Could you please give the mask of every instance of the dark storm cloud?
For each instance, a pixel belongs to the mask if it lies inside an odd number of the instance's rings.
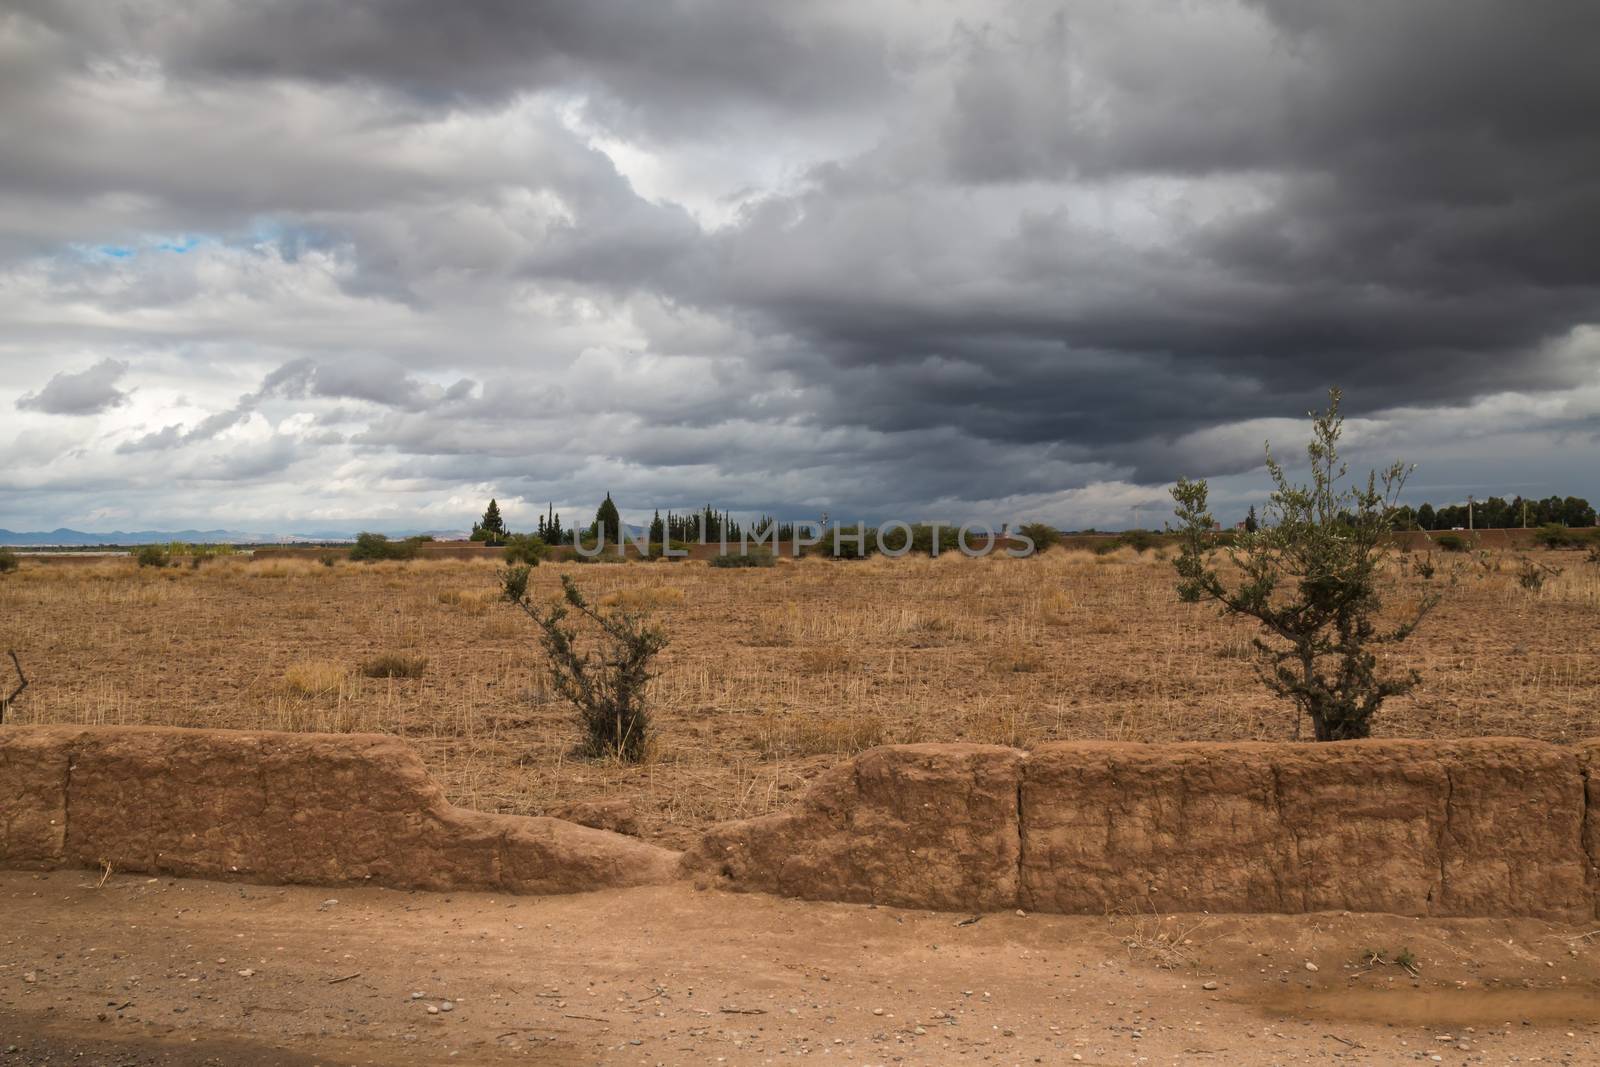
[[[754,4],[704,0],[652,4],[282,0],[16,2],[0,17],[0,310],[20,344],[137,338],[135,402],[153,394],[136,374],[199,345],[219,362],[238,359],[226,387],[106,438],[123,454],[155,449],[177,455],[262,434],[225,466],[268,480],[306,456],[341,474],[342,492],[382,463],[450,489],[494,478],[527,494],[656,487],[773,511],[782,498],[860,506],[1030,498],[1100,482],[1247,471],[1259,458],[1259,433],[1318,404],[1332,383],[1346,387],[1348,412],[1372,417],[1372,438],[1441,451],[1472,420],[1587,435],[1600,386],[1600,7],[1584,1],[1418,0],[1368,5],[1269,0]],[[18,400],[21,411],[106,410],[127,395],[115,375],[69,399],[57,380]],[[206,240],[172,252],[164,234],[201,232]]]
[[[1600,140],[1591,131],[1600,78],[1589,44],[1600,37],[1600,8],[1582,4],[1439,3],[1397,5],[1259,4],[1259,21],[1225,4],[1192,6],[1155,21],[1106,5],[1068,5],[1021,20],[1020,32],[965,35],[948,109],[931,123],[932,144],[910,139],[817,175],[817,187],[792,202],[772,202],[726,241],[732,270],[717,283],[799,338],[815,379],[847,382],[833,415],[909,424],[960,424],[991,438],[1119,445],[1224,421],[1304,410],[1330,382],[1349,384],[1352,410],[1377,410],[1398,400],[1444,405],[1507,389],[1562,389],[1593,377],[1595,362],[1554,356],[1547,345],[1599,316]],[[1121,183],[1198,181],[1240,194],[1175,214],[1160,247],[1099,239],[1073,222],[1081,207],[964,222],[925,191],[926,211],[905,214],[906,192],[1073,182],[1110,193]],[[1141,477],[1167,479],[1178,469],[1142,446]],[[969,269],[929,270],[929,258],[959,247]],[[973,370],[967,378],[945,380],[930,367],[954,361]]]
[[[82,371],[56,373],[37,393],[29,393],[16,400],[16,408],[58,415],[90,415],[127,402],[127,394],[116,388],[116,384],[128,371],[128,363],[107,358]]]
[[[26,3],[31,15],[105,49],[135,47],[160,57],[170,70],[189,77],[302,79],[315,82],[372,85],[402,94],[421,105],[492,105],[529,90],[552,89],[596,95],[609,118],[626,122],[637,116],[648,126],[699,128],[726,107],[755,106],[777,114],[833,108],[882,88],[888,77],[883,37],[871,27],[831,17],[828,5],[751,4],[735,0],[665,0],[644,4],[615,0],[558,5],[511,0],[438,3],[431,0],[283,0],[189,3],[154,0],[108,11],[99,3]]]

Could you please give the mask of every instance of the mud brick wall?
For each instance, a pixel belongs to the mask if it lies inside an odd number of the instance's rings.
[[[1523,915],[1578,921],[1600,911],[1600,742],[1568,748],[1515,738],[1446,742],[1368,741],[1327,744],[1049,744],[1029,752],[977,745],[904,746],[873,750],[823,776],[792,811],[715,828],[684,856],[684,871],[704,884],[810,898],[974,910],[1013,907],[1049,912],[1099,914],[1130,905],[1167,911],[1300,912],[1343,909],[1437,916]]]
[[[818,899],[972,911],[1010,909],[1097,914],[1129,906],[1167,911],[1375,911],[1428,916],[1532,916],[1581,922],[1600,917],[1600,741],[1567,747],[1517,739],[1349,742],[1334,744],[1051,744],[1030,751],[970,744],[890,746],[867,751],[821,775],[793,809],[714,828],[682,856],[631,838],[554,819],[490,815],[452,807],[409,746],[391,737],[144,728],[8,727],[0,731],[0,867],[96,867],[265,882],[556,893],[692,878],[702,885]]]
[[[38,868],[111,864],[114,869],[273,883],[370,884],[419,889],[487,889],[539,894],[667,881],[675,876],[678,854],[627,837],[554,819],[491,815],[452,807],[408,745],[389,737],[156,728],[7,727],[0,731],[0,865]]]

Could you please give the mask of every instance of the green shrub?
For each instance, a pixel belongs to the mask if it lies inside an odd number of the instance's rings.
[[[547,547],[544,541],[536,536],[525,534],[511,534],[507,539],[504,551],[505,559],[510,563],[537,566],[547,553]]]
[[[370,532],[361,532],[349,554],[349,558],[354,561],[401,560],[414,559],[418,554],[419,540],[411,538],[400,541],[391,541],[386,535]]]
[[[1550,549],[1580,548],[1594,542],[1593,531],[1575,529],[1555,524],[1545,524],[1534,535],[1534,539],[1538,543]]]
[[[1107,555],[1125,546],[1133,548],[1136,553],[1142,554],[1154,548],[1159,548],[1161,541],[1157,535],[1147,530],[1138,529],[1123,532],[1112,539],[1096,545],[1093,551],[1098,555]]]
[[[524,564],[507,567],[500,574],[503,597],[526,613],[540,629],[542,645],[549,656],[554,689],[577,709],[584,735],[579,751],[588,757],[614,757],[623,762],[640,762],[646,755],[650,738],[646,696],[651,661],[669,643],[665,632],[648,624],[644,615],[621,609],[601,611],[591,606],[568,574],[561,577],[565,602],[542,612],[526,599],[530,567]],[[605,647],[601,655],[576,651],[577,630],[563,624],[572,609],[596,628]]]
[[[1032,540],[1036,553],[1042,553],[1059,542],[1061,535],[1056,529],[1048,524],[1040,522],[1035,522],[1022,525],[1018,532]]]
[[[135,553],[135,559],[139,567],[148,567],[163,568],[169,565],[170,561],[169,554],[165,547],[155,544],[147,544],[138,548]]]
[[[1205,482],[1179,479],[1173,491],[1182,549],[1177,562],[1179,598],[1186,602],[1212,601],[1226,613],[1258,620],[1261,630],[1255,645],[1265,658],[1262,677],[1267,686],[1309,716],[1318,742],[1369,737],[1372,719],[1386,698],[1408,692],[1419,679],[1415,671],[1380,679],[1375,647],[1405,640],[1437,602],[1437,597],[1426,593],[1395,628],[1380,632],[1385,555],[1392,549],[1391,520],[1409,470],[1400,462],[1349,485],[1337,449],[1342,430],[1338,390],[1331,390],[1328,411],[1314,416],[1313,437],[1307,449],[1312,483],[1294,485],[1269,450],[1265,461],[1274,485],[1263,529],[1239,536],[1224,552],[1237,576],[1225,576],[1210,564],[1218,548]]]
[[[754,552],[756,553],[721,554],[714,557],[709,561],[710,566],[718,568],[736,568],[771,567],[775,565],[776,560],[771,552]]]
[[[15,552],[8,548],[0,547],[0,573],[6,573],[16,571],[19,567],[19,559]]]
[[[838,561],[853,560],[858,561],[866,559],[876,551],[877,530],[863,527],[861,545],[857,545],[855,537],[857,531],[853,529],[839,529],[837,542],[832,529],[825,532],[821,543],[803,550],[808,556],[813,550],[826,558]]]
[[[1123,542],[1133,548],[1136,553],[1142,554],[1158,546],[1159,538],[1148,530],[1138,529],[1125,532],[1122,537]]]
[[[1434,539],[1436,544],[1445,551],[1459,553],[1467,551],[1469,546],[1466,539],[1454,533],[1441,533]]]

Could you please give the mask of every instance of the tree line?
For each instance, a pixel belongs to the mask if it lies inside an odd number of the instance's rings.
[[[1458,528],[1493,529],[1548,526],[1589,527],[1596,524],[1596,509],[1585,499],[1573,496],[1562,497],[1553,495],[1540,500],[1526,499],[1516,496],[1509,500],[1496,496],[1466,504],[1453,504],[1436,508],[1427,502],[1414,509],[1409,506],[1397,507],[1392,518],[1397,529],[1450,530]]]
[[[649,545],[727,542],[739,542],[745,536],[791,541],[800,533],[810,533],[812,524],[776,521],[772,516],[763,516],[749,524],[743,524],[726,511],[719,511],[708,505],[697,511],[682,513],[656,510],[644,534]],[[602,535],[607,546],[614,546],[623,539],[623,526],[618,509],[608,492],[598,507],[593,520],[585,526],[564,524],[560,514],[550,503],[545,514],[539,516],[531,536],[548,546],[572,545],[580,534],[587,545]],[[496,546],[507,544],[519,536],[507,524],[495,499],[491,499],[481,519],[473,525],[470,540]]]

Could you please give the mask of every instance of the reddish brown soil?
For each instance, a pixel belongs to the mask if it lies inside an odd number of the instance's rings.
[[[963,926],[959,915],[698,892],[682,885],[544,898],[252,886],[113,875],[100,888],[87,872],[0,873],[0,1064],[260,1065],[275,1064],[779,1064],[809,1057],[824,1063],[1396,1063],[1597,1062],[1600,1049],[1600,931],[1527,920],[1416,920],[1367,915],[1094,918],[997,914]],[[1363,962],[1369,950],[1414,954],[1418,973]]]

